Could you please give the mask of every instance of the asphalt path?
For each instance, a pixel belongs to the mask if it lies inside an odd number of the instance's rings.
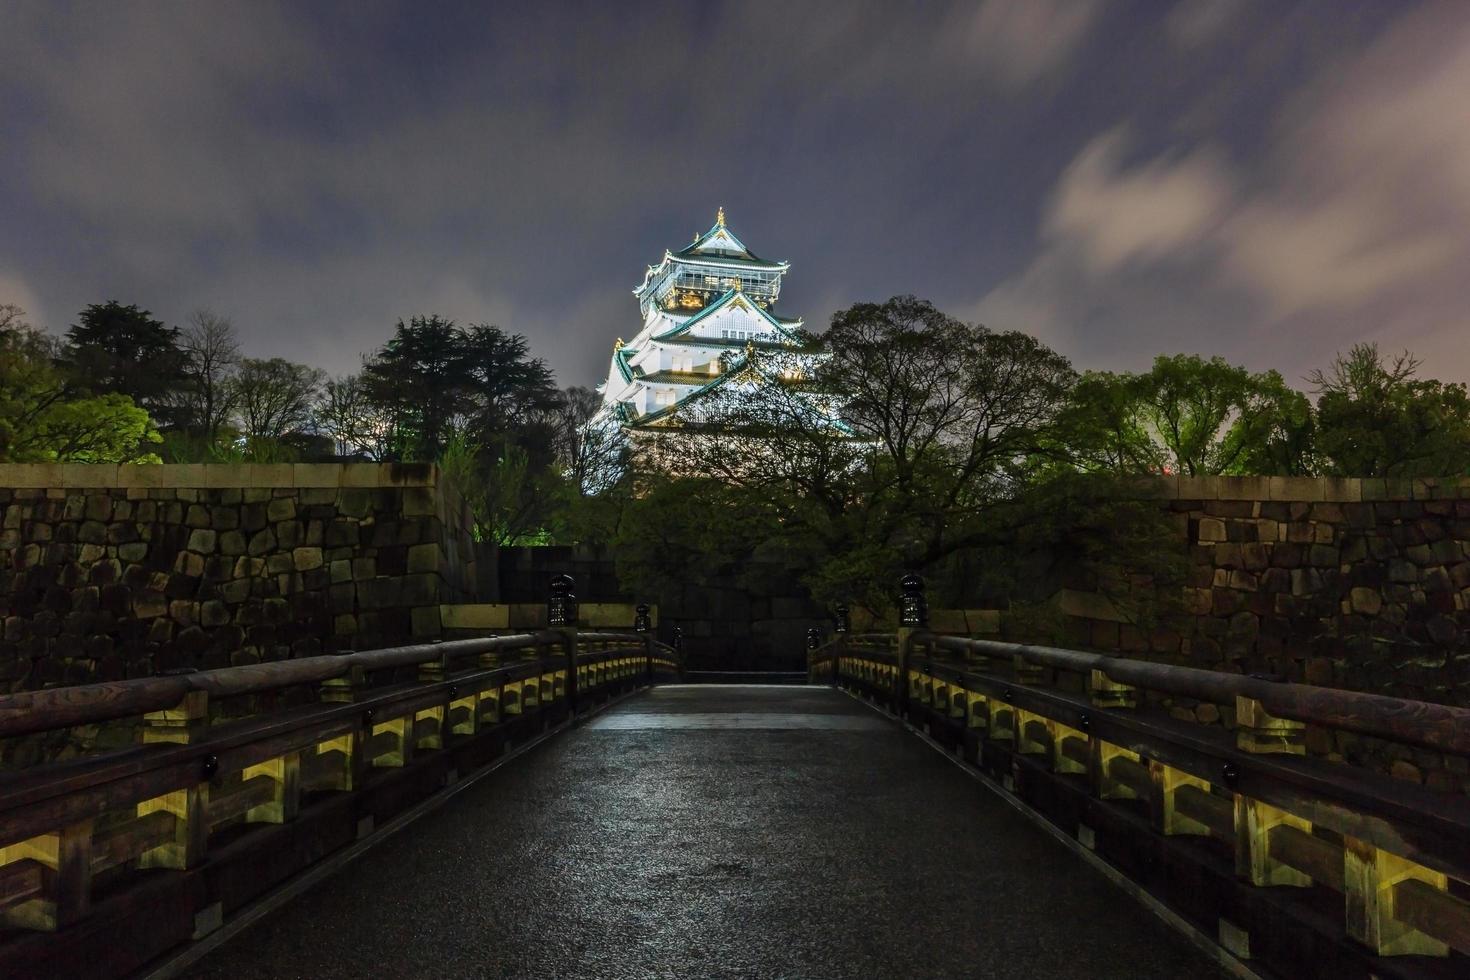
[[[201,978],[789,978],[1208,978],[1222,975],[1203,954],[1057,841],[896,723],[829,687],[670,685],[642,693],[510,762],[209,954],[188,975]]]

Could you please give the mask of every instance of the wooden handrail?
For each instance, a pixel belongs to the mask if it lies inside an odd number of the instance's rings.
[[[16,736],[114,720],[175,708],[190,692],[205,692],[212,698],[239,696],[334,679],[357,669],[369,672],[441,661],[449,662],[498,651],[530,648],[563,641],[560,633],[545,631],[413,645],[206,670],[193,673],[45,689],[0,696],[0,737]],[[607,633],[584,633],[580,636],[595,640],[643,642],[639,634]]]
[[[1002,788],[1064,828],[1074,827],[1083,846],[1120,857],[1123,873],[1157,864],[1160,840],[1132,841],[1140,830],[1171,837],[1207,836],[1231,849],[1238,889],[1315,885],[1342,893],[1342,930],[1372,956],[1446,956],[1451,949],[1470,955],[1470,903],[1461,896],[1470,879],[1470,813],[1464,795],[1311,756],[1294,735],[1309,722],[1465,755],[1470,746],[1470,711],[1372,694],[1328,689],[1068,650],[915,632],[894,654],[834,643],[812,651],[812,678],[830,675],[834,684],[883,704],[998,780]],[[1220,726],[1129,709],[1145,703],[1133,691],[1162,691],[1214,703],[1233,703],[1239,723],[1233,732]],[[1220,850],[1171,847],[1169,861],[1208,869]],[[1193,874],[1172,872],[1143,882],[1173,897],[1184,896]],[[1015,673],[934,655],[946,651],[1005,659]],[[1088,691],[1048,683],[1047,669],[1083,673]],[[1298,921],[1319,932],[1330,927]]]
[[[1042,646],[921,633],[920,639],[936,648],[1006,658],[1018,657],[1037,666],[1082,673],[1100,669],[1110,680],[1144,689],[1220,704],[1232,704],[1237,696],[1258,701],[1271,715],[1459,754],[1470,754],[1470,710],[1376,694],[1270,680],[1222,672]]]

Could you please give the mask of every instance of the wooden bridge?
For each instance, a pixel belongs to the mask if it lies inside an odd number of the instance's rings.
[[[1455,708],[1064,650],[939,635],[924,630],[921,608],[895,634],[838,635],[812,648],[807,686],[679,685],[679,655],[644,632],[549,630],[17,694],[0,699],[0,738],[15,739],[136,722],[137,743],[0,776],[0,977],[534,976],[1464,977],[1470,974],[1470,807],[1465,799],[1303,753],[1303,734],[1314,725],[1462,758],[1470,754],[1470,712]],[[1158,708],[1160,695],[1222,706],[1233,728],[1175,719]]]

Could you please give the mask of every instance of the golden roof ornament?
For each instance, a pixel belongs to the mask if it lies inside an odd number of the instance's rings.
[[[620,337],[616,339],[614,349],[615,352],[620,351],[625,345],[624,340]]]
[[[723,228],[726,224],[725,210],[724,210],[723,206],[719,206],[717,213],[716,223],[718,227]]]

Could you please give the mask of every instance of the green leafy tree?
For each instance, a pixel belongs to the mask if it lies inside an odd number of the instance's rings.
[[[0,462],[155,462],[159,461],[147,448],[161,440],[146,411],[136,406],[128,396],[116,393],[91,396],[77,389],[56,365],[59,348],[50,338],[26,324],[20,308],[0,305]]]
[[[998,516],[1000,507],[1040,477],[1036,456],[1050,448],[1075,375],[1065,359],[1028,336],[962,323],[914,297],[896,297],[884,304],[862,304],[838,313],[817,347],[811,376],[803,376],[800,357],[759,351],[737,359],[719,393],[685,414],[686,424],[655,436],[653,462],[677,461],[684,476],[710,476],[740,492],[743,506],[762,521],[743,546],[753,555],[757,549],[797,564],[816,598],[888,604],[897,570],[935,567],[958,552],[1007,539],[1012,532]]]
[[[338,457],[383,460],[389,457],[392,422],[389,412],[370,397],[360,375],[349,375],[325,381],[322,387],[314,411],[316,424],[319,430],[332,439],[335,453]]]
[[[314,421],[313,408],[319,390],[325,380],[325,373],[318,369],[279,358],[265,359],[245,358],[230,385],[238,424],[248,456],[258,461],[286,461],[297,458]]]
[[[1291,389],[1276,371],[1254,373],[1216,357],[1206,360],[1194,354],[1157,357],[1151,370],[1142,374],[1089,372],[1076,385],[1060,426],[1062,455],[1083,470],[1119,473],[1143,473],[1295,475],[1312,472],[1315,460],[1313,416],[1310,403],[1303,394]]]
[[[393,338],[365,362],[361,380],[366,392],[390,420],[390,454],[401,459],[436,459],[454,437],[461,434],[491,452],[507,442],[517,444],[517,429],[534,424],[538,413],[556,408],[560,397],[545,363],[530,357],[526,339],[489,325],[474,325],[466,329],[434,314],[398,322]]]
[[[1470,402],[1465,385],[1417,378],[1420,362],[1407,352],[1387,357],[1373,344],[1358,344],[1336,357],[1328,369],[1315,371],[1309,378],[1317,393],[1318,446],[1332,473],[1351,476],[1434,476],[1461,475],[1470,472]]]
[[[62,357],[74,378],[93,392],[123,394],[166,427],[187,427],[195,423],[178,405],[178,393],[190,385],[187,356],[180,346],[179,330],[167,326],[139,307],[113,301],[86,306],[68,332]]]

